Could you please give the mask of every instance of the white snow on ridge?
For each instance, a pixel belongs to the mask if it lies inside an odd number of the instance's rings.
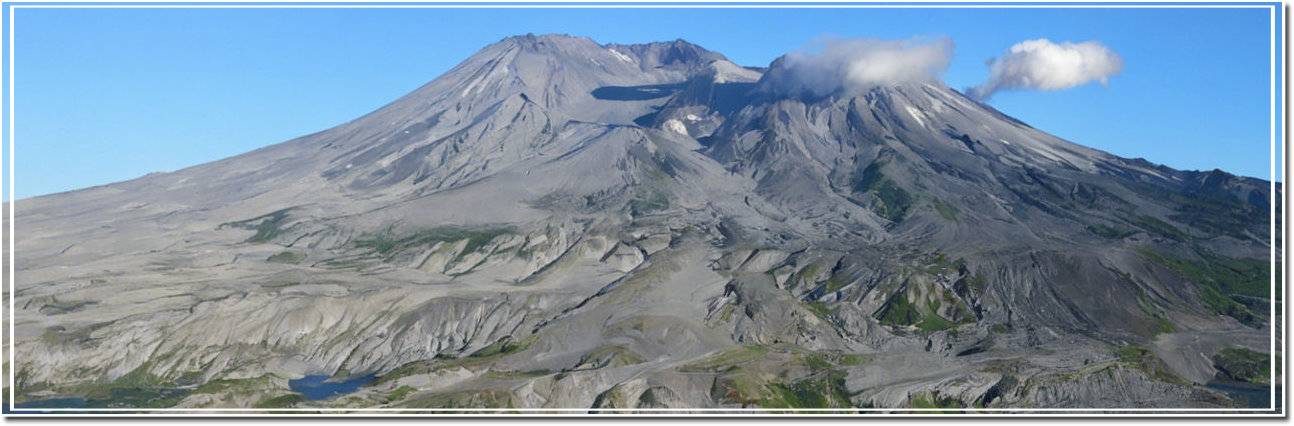
[[[910,115],[924,128],[927,127],[923,120],[920,116],[920,111],[913,107],[909,105],[905,105],[905,108]]]
[[[689,135],[685,125],[680,121],[676,119],[670,119],[665,121],[662,125],[663,128],[684,135]]]
[[[633,59],[619,52],[614,49],[607,49],[618,59],[624,62],[629,63],[633,63]]]
[[[1136,166],[1130,165],[1125,165],[1125,167],[1131,168],[1138,171],[1155,176],[1162,179],[1168,180],[1169,177],[1153,169]]]

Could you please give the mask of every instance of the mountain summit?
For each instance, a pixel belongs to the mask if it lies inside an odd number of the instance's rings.
[[[784,76],[777,61],[769,68],[743,67],[687,41],[623,45],[561,35],[524,35],[493,43],[425,86],[363,117],[318,133],[177,172],[16,202],[15,373],[19,402],[74,395],[87,406],[266,407],[778,408],[799,407],[1233,407],[1240,403],[1203,385],[1234,373],[1213,355],[1266,352],[1272,323],[1271,275],[1270,182],[1213,172],[1180,171],[1102,152],[1050,136],[936,81],[910,81],[813,96],[785,96],[763,89]],[[304,400],[295,379],[315,374],[367,383],[348,396]]]

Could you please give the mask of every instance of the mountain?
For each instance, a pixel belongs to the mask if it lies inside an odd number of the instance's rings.
[[[5,206],[15,212],[14,373],[18,403],[72,397],[88,407],[711,408],[857,407],[1126,408],[1238,407],[1245,402],[1204,385],[1242,375],[1213,355],[1270,352],[1271,315],[1271,200],[1281,201],[1270,182],[1223,173],[1180,171],[1070,143],[1023,124],[938,82],[892,84],[823,96],[781,96],[771,87],[787,76],[781,60],[765,68],[742,67],[687,41],[602,46],[587,38],[525,35],[493,43],[425,86],[363,117],[321,132],[211,163],[125,182],[23,200]],[[323,399],[303,397],[296,379],[317,375],[365,383],[351,394]]]

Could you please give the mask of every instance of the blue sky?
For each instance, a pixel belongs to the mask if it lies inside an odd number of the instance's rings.
[[[634,43],[682,38],[723,54],[739,64],[761,66],[824,35],[894,39],[949,36],[955,43],[954,58],[943,80],[960,90],[981,83],[990,73],[985,61],[1023,40],[1100,41],[1125,59],[1122,73],[1110,79],[1108,87],[1091,84],[1067,90],[1000,92],[989,104],[1040,129],[1081,144],[1182,169],[1214,169],[1267,179],[1270,175],[1270,17],[1268,9],[1130,9],[1126,8],[1048,9],[442,9],[25,9],[13,11],[15,67],[16,196],[22,198],[104,184],[204,163],[328,128],[365,114],[431,80],[482,47],[512,34],[559,33],[587,36],[599,42]]]

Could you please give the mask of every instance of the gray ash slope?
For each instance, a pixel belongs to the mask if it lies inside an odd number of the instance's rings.
[[[1229,345],[1268,352],[1269,317],[1270,183],[1220,172],[1188,172],[1115,156],[1052,137],[938,83],[908,83],[814,98],[771,96],[781,65],[749,69],[684,41],[636,45],[600,45],[586,38],[527,35],[493,44],[433,81],[375,112],[322,132],[186,170],[16,202],[16,377],[20,401],[72,395],[127,406],[230,407],[401,407],[656,408],[985,406],[990,407],[1231,407],[1236,403],[1201,386],[1218,372],[1208,358]],[[356,393],[321,401],[299,401],[286,381],[308,374],[379,377]]]

